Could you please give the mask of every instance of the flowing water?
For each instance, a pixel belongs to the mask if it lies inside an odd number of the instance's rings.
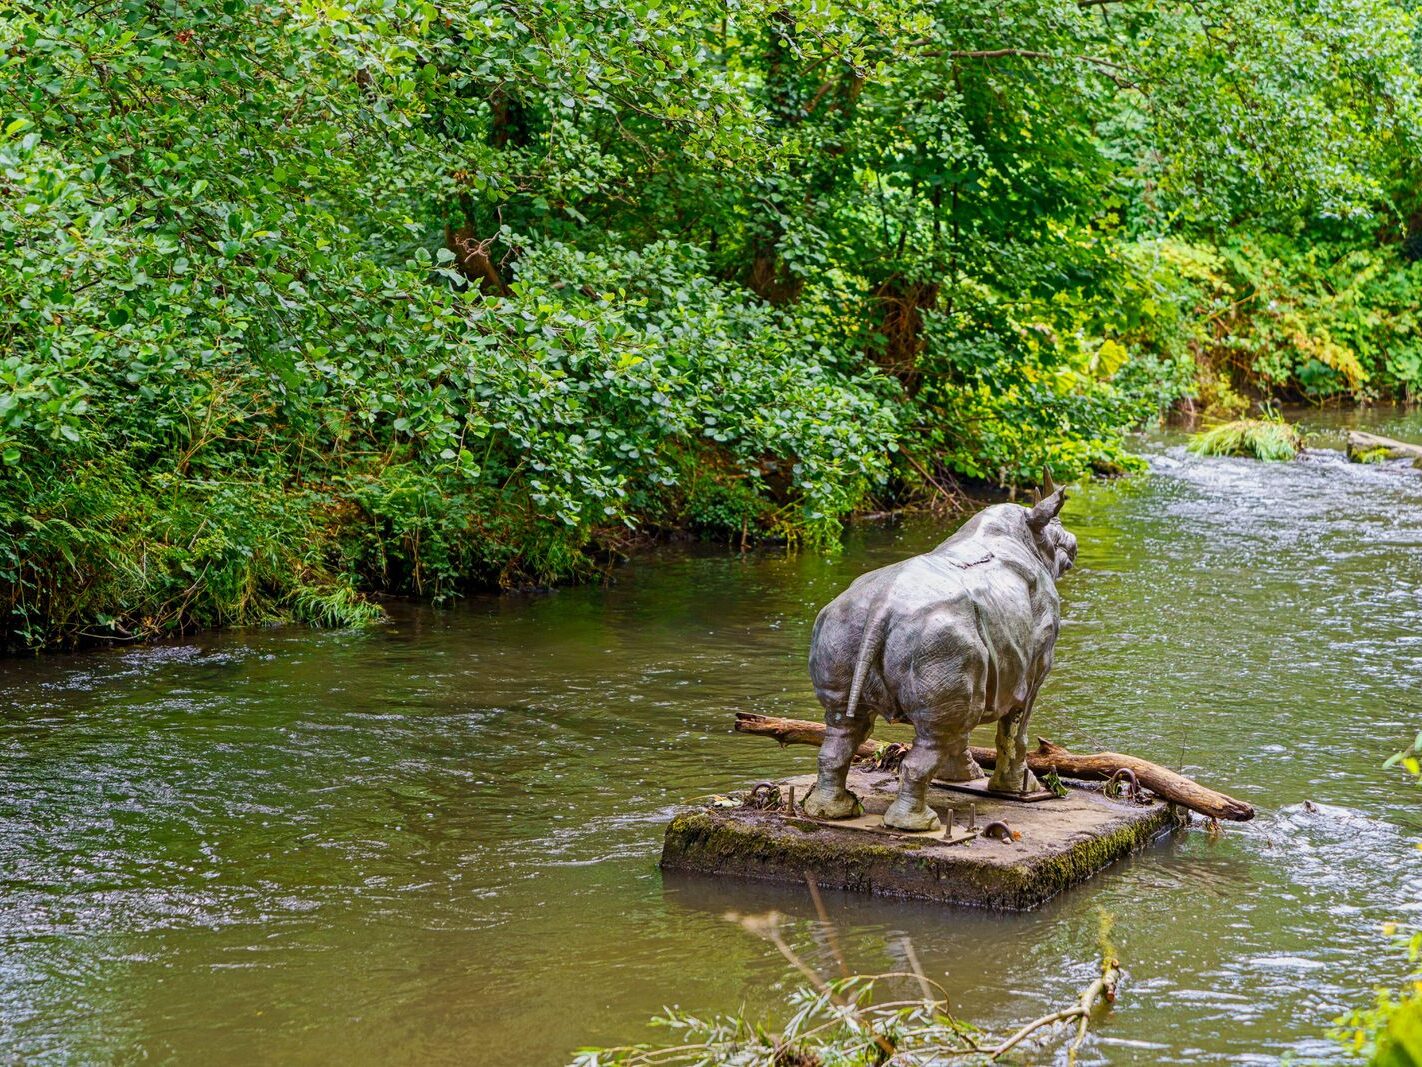
[[[948,527],[919,520],[853,530],[841,558],[669,548],[622,569],[610,586],[469,601],[450,611],[399,608],[394,625],[366,632],[256,631],[137,648],[5,663],[0,674],[0,1051],[23,1062],[560,1064],[576,1046],[646,1039],[646,1019],[668,1003],[704,1012],[770,1005],[795,982],[772,949],[722,918],[727,910],[784,912],[792,941],[813,961],[830,959],[803,889],[666,877],[656,869],[662,826],[680,802],[760,778],[811,769],[815,754],[729,733],[734,710],[814,716],[804,659],[814,612],[858,573],[936,544]],[[1338,1058],[1328,1020],[1406,970],[1379,926],[1385,919],[1422,920],[1419,792],[1379,765],[1422,727],[1422,474],[1404,465],[1356,466],[1325,450],[1290,465],[1192,458],[1170,439],[1154,438],[1149,475],[1083,487],[1066,508],[1081,545],[1079,567],[1063,581],[1064,630],[1032,730],[1075,748],[1125,750],[1185,768],[1258,806],[1259,819],[1213,836],[1196,827],[1154,847],[1032,913],[1012,916],[826,893],[850,965],[865,973],[899,968],[905,935],[964,1017],[998,1029],[1070,1000],[1095,971],[1102,914],[1129,973],[1115,1011],[1096,1028],[1087,1061],[1118,1063],[1249,1063]],[[1369,428],[1422,441],[1422,418],[1370,415]],[[1337,419],[1312,418],[1320,446],[1338,448]]]

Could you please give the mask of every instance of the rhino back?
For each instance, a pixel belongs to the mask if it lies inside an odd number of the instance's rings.
[[[862,658],[865,662],[857,706],[894,718],[901,716],[896,686],[902,674],[885,669],[884,645],[896,635],[902,636],[915,628],[917,620],[954,616],[970,621],[973,613],[971,592],[961,571],[926,553],[861,576],[820,612],[811,637],[810,678],[823,705],[842,711],[847,704],[856,669]]]
[[[948,557],[938,550],[863,575],[819,613],[812,638],[810,664],[813,684],[825,707],[844,709],[859,659],[866,658],[858,706],[895,719],[940,701],[961,701],[974,692],[985,705],[984,721],[999,716],[1021,701],[1039,670],[1044,641],[1049,655],[1056,631],[1057,599],[1053,583],[1027,561],[980,552],[970,560],[956,552]]]

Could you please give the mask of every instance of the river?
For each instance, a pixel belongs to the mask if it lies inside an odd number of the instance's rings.
[[[706,1012],[771,1005],[794,981],[776,952],[722,917],[727,910],[785,912],[792,941],[813,961],[831,959],[803,889],[663,877],[656,867],[663,824],[685,799],[812,767],[815,754],[729,733],[735,709],[814,717],[804,660],[814,613],[857,573],[932,546],[953,524],[920,518],[898,524],[854,526],[841,557],[671,547],[636,559],[607,586],[469,600],[450,610],[397,606],[393,624],[358,633],[277,628],[3,664],[0,670],[0,1050],[24,1062],[562,1064],[576,1046],[648,1039],[647,1019],[667,1003]],[[1074,748],[1124,750],[1186,769],[1261,809],[1254,823],[1180,833],[1030,914],[1002,915],[826,893],[849,962],[865,973],[897,968],[905,934],[965,1019],[999,1029],[1064,1003],[1095,973],[1100,917],[1108,914],[1127,976],[1114,1012],[1096,1027],[1084,1062],[1205,1064],[1339,1058],[1328,1021],[1406,971],[1380,927],[1386,919],[1422,920],[1422,793],[1379,765],[1422,728],[1422,474],[1405,466],[1349,466],[1336,451],[1343,421],[1422,441],[1422,418],[1388,414],[1304,417],[1319,448],[1293,464],[1193,458],[1169,435],[1145,439],[1150,474],[1082,486],[1064,515],[1080,540],[1079,567],[1062,581],[1064,629],[1032,730]],[[1006,930],[1018,949],[1004,971],[983,964]]]

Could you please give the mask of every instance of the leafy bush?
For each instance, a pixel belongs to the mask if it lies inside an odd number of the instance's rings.
[[[583,253],[555,244],[525,248],[514,290],[503,298],[485,297],[421,249],[408,267],[375,268],[322,286],[316,271],[282,301],[296,330],[281,345],[292,357],[273,363],[270,349],[206,352],[172,323],[178,300],[117,325],[102,311],[124,279],[79,274],[61,286],[67,316],[111,320],[70,357],[20,367],[35,385],[13,395],[7,426],[15,460],[1,471],[7,501],[25,501],[2,516],[14,539],[7,572],[11,625],[29,643],[95,619],[118,634],[292,615],[345,622],[370,614],[349,594],[356,584],[443,597],[469,582],[550,581],[585,567],[584,548],[599,529],[680,511],[687,472],[721,470],[720,492],[739,485],[738,512],[715,515],[703,502],[714,478],[701,477],[698,522],[740,526],[771,514],[778,529],[824,544],[837,536],[838,520],[884,478],[896,428],[892,385],[825,367],[805,316],[775,309],[709,278],[697,251],[665,242],[629,252]],[[30,174],[34,188],[51,188],[40,145],[32,136],[9,148],[12,171]],[[81,207],[61,199],[45,202],[54,231],[68,230]],[[785,470],[776,508],[764,474],[768,463]],[[608,291],[588,294],[567,279],[601,278]],[[34,199],[14,204],[38,232]],[[45,302],[34,309],[36,333],[56,306]],[[85,589],[82,599],[66,595],[66,571]],[[140,270],[151,253],[124,249]],[[134,240],[131,228],[111,236],[115,244]],[[446,285],[429,285],[430,271],[444,272]],[[75,200],[92,192],[76,182]]]
[[[780,309],[710,276],[703,252],[672,241],[596,251],[502,233],[521,253],[508,291],[483,293],[426,230],[408,222],[404,191],[378,196],[358,164],[385,164],[411,118],[364,91],[354,64],[401,44],[378,14],[345,24],[302,9],[268,19],[241,4],[185,9],[156,20],[137,2],[69,20],[60,9],[7,21],[11,73],[23,59],[29,116],[11,121],[0,145],[0,299],[13,311],[0,326],[0,603],[0,644],[37,645],[64,638],[135,635],[287,617],[342,624],[379,614],[357,591],[386,590],[444,597],[469,584],[544,582],[580,574],[599,531],[682,514],[685,473],[704,464],[763,499],[767,526],[821,544],[834,539],[840,518],[885,478],[896,432],[895,386],[870,370],[826,360],[813,305]]]
[[[1196,383],[1180,391],[1200,397],[1208,411],[1223,417],[1242,414],[1247,404],[1235,391],[1237,387],[1262,397],[1322,402],[1330,399],[1411,398],[1422,386],[1422,347],[1417,326],[1422,322],[1422,267],[1401,257],[1395,245],[1379,245],[1372,236],[1317,238],[1309,233],[1286,238],[1247,232],[1233,234],[1215,246],[1169,240],[1137,243],[1130,254],[1138,270],[1166,264],[1179,271],[1173,279],[1159,279],[1152,294],[1128,285],[1120,303],[1138,317],[1130,341],[1195,370]]]

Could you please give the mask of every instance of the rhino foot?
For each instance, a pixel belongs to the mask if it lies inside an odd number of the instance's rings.
[[[1031,793],[1038,792],[1043,788],[1034,774],[1024,767],[1015,772],[1008,769],[1001,772],[995,772],[988,784],[988,789],[995,792],[1014,793]]]
[[[896,800],[886,811],[883,818],[886,826],[896,829],[915,832],[922,831],[933,831],[941,828],[941,821],[933,809],[922,803],[915,809],[903,800]]]
[[[813,818],[828,819],[844,819],[863,814],[863,809],[857,796],[846,789],[840,790],[838,794],[827,795],[816,787],[801,803],[801,807],[805,814]]]
[[[965,752],[960,756],[950,756],[946,758],[942,767],[936,777],[944,781],[953,782],[963,782],[974,781],[985,776],[983,770],[970,753]]]

